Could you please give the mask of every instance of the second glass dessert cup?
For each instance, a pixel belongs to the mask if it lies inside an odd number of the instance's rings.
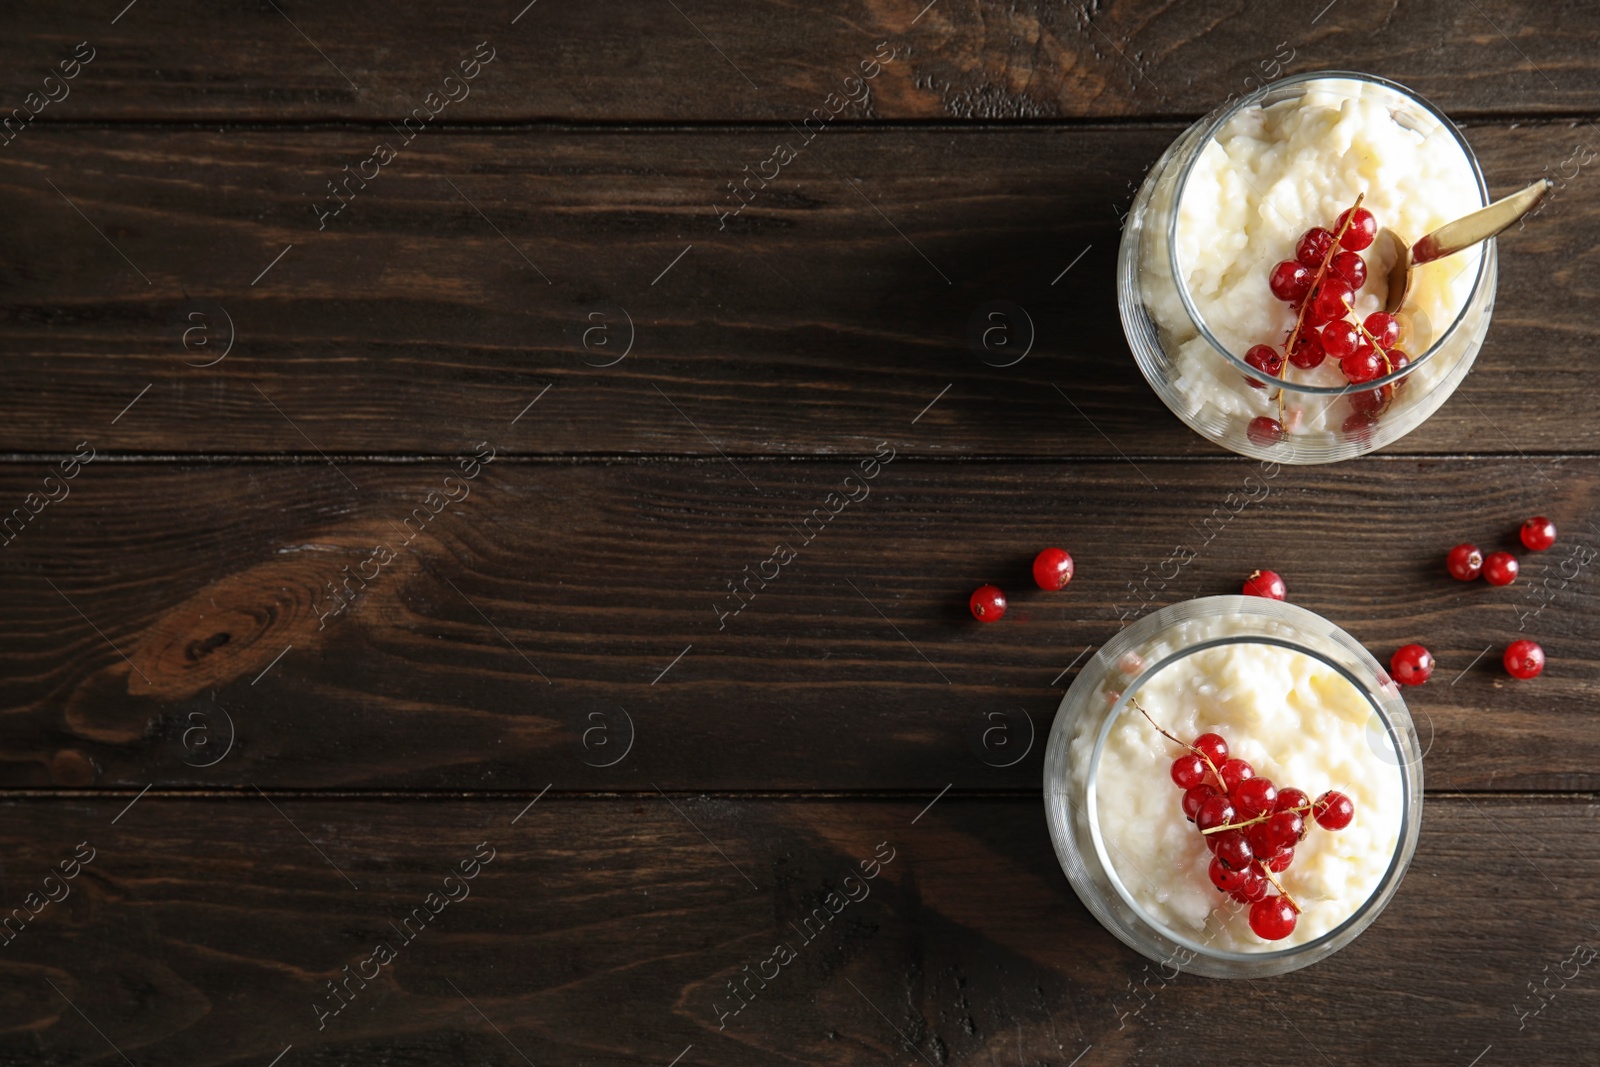
[[[1118,302],[1125,333],[1140,370],[1164,403],[1192,429],[1229,450],[1259,459],[1298,464],[1324,463],[1355,457],[1388,445],[1418,427],[1446,401],[1468,373],[1483,343],[1492,315],[1497,281],[1497,251],[1492,239],[1479,246],[1482,253],[1463,252],[1451,269],[1473,271],[1470,291],[1450,321],[1433,322],[1421,314],[1401,340],[1411,358],[1409,365],[1362,384],[1311,384],[1287,365],[1276,379],[1245,363],[1243,347],[1225,345],[1191,288],[1179,233],[1187,190],[1203,151],[1225,131],[1234,131],[1278,109],[1295,107],[1309,93],[1352,92],[1381,102],[1397,127],[1459,149],[1478,191],[1473,208],[1488,204],[1487,190],[1476,157],[1461,133],[1442,112],[1402,86],[1374,76],[1347,72],[1316,72],[1279,80],[1200,120],[1179,136],[1148,172],[1124,225],[1118,263]],[[1361,393],[1387,388],[1388,400],[1376,419]],[[1285,412],[1280,434],[1260,420],[1274,418]],[[1267,389],[1248,395],[1247,378],[1262,382]],[[1333,224],[1331,219],[1304,219],[1305,226]],[[1267,405],[1282,389],[1281,405]],[[1423,234],[1401,234],[1413,242]],[[1281,210],[1269,202],[1261,210]]]
[[[1148,958],[1181,971],[1217,977],[1262,977],[1291,971],[1317,962],[1351,942],[1369,927],[1396,892],[1414,852],[1420,831],[1422,799],[1422,751],[1397,685],[1363,647],[1338,627],[1304,608],[1263,598],[1233,595],[1204,598],[1173,605],[1136,622],[1110,640],[1083,669],[1064,698],[1047,743],[1044,776],[1047,820],[1057,855],[1079,897],[1111,934]],[[1233,644],[1261,644],[1302,654],[1352,685],[1371,710],[1364,734],[1372,752],[1399,778],[1398,835],[1391,856],[1369,895],[1341,922],[1315,938],[1285,947],[1245,951],[1220,947],[1217,937],[1167,923],[1119,872],[1102,821],[1097,779],[1112,727],[1129,716],[1138,717],[1129,700],[1151,679],[1188,656]],[[1177,790],[1164,776],[1150,786],[1162,792],[1163,802],[1178,803]],[[1168,651],[1159,657],[1147,657],[1154,646]]]

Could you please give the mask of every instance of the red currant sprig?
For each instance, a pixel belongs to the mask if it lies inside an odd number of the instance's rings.
[[[1353,290],[1343,278],[1336,279],[1338,284],[1325,293],[1324,286],[1334,253],[1357,218],[1358,212],[1376,228],[1371,213],[1361,210],[1364,192],[1359,194],[1352,208],[1340,216],[1337,231],[1333,233],[1315,228],[1303,237],[1297,249],[1302,265],[1306,251],[1316,250],[1317,254],[1317,268],[1298,311],[1295,325],[1284,347],[1286,352],[1293,353],[1310,311],[1316,307],[1319,312],[1333,310],[1324,321],[1342,317],[1346,309],[1344,295],[1353,296]],[[1363,243],[1356,234],[1351,234],[1350,250],[1357,251],[1371,244],[1370,236]],[[1339,300],[1337,309],[1327,306],[1334,300]]]
[[[1274,295],[1296,307],[1296,322],[1280,353],[1270,345],[1254,345],[1244,356],[1248,365],[1275,377],[1282,377],[1285,361],[1308,371],[1332,356],[1348,382],[1357,386],[1394,372],[1411,363],[1408,355],[1396,347],[1401,332],[1398,320],[1384,311],[1375,312],[1363,321],[1351,321],[1355,295],[1367,281],[1368,268],[1359,251],[1371,247],[1378,227],[1374,215],[1361,207],[1363,192],[1352,207],[1340,214],[1332,231],[1319,226],[1310,228],[1297,242],[1295,259],[1277,263],[1267,280]],[[1366,433],[1389,407],[1400,382],[1350,394],[1352,414],[1343,427],[1351,434]],[[1256,444],[1271,445],[1286,437],[1282,418],[1283,392],[1278,390],[1279,419],[1259,418],[1251,422],[1247,436]],[[1245,381],[1256,389],[1267,386],[1252,377]]]
[[[1264,940],[1281,940],[1294,931],[1301,909],[1275,875],[1291,867],[1295,846],[1307,835],[1310,820],[1331,832],[1347,827],[1354,818],[1354,802],[1344,793],[1329,789],[1314,800],[1296,787],[1277,788],[1270,779],[1256,775],[1248,761],[1228,757],[1227,741],[1219,735],[1207,732],[1187,745],[1165,729],[1136,700],[1131,702],[1164,737],[1186,750],[1172,765],[1171,778],[1184,791],[1181,803],[1186,818],[1193,821],[1213,855],[1208,874],[1212,884],[1238,902],[1252,905],[1248,920],[1253,931]]]

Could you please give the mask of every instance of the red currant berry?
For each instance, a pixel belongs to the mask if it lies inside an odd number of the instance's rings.
[[[1231,758],[1223,763],[1218,769],[1222,779],[1222,783],[1231,797],[1234,792],[1241,783],[1255,776],[1253,768],[1248,762],[1237,758]]]
[[[1341,423],[1341,431],[1346,437],[1363,440],[1369,437],[1378,424],[1378,417],[1364,412],[1354,411]]]
[[[1281,851],[1268,862],[1269,868],[1275,873],[1284,871],[1292,864],[1294,857],[1294,848],[1289,848]]]
[[[1261,825],[1265,828],[1264,840],[1268,847],[1267,855],[1275,855],[1283,849],[1292,847],[1302,839],[1306,830],[1305,820],[1296,812],[1277,812]]]
[[[1296,259],[1303,265],[1313,270],[1320,267],[1325,256],[1334,243],[1333,233],[1323,227],[1313,227],[1304,233],[1296,245]]]
[[[1248,350],[1244,362],[1268,375],[1276,376],[1280,374],[1283,366],[1283,356],[1268,345],[1255,345]],[[1264,383],[1247,377],[1246,381],[1255,388],[1265,388]]]
[[[1267,820],[1249,826],[1245,832],[1258,859],[1266,860],[1274,856],[1279,850],[1276,839],[1269,830]]]
[[[1198,755],[1186,754],[1176,758],[1171,767],[1171,778],[1176,785],[1183,789],[1188,790],[1200,785],[1204,782],[1207,772],[1206,764]]]
[[[1226,866],[1214,856],[1208,867],[1208,876],[1217,889],[1230,894],[1244,890],[1250,883],[1250,875],[1257,872],[1250,868],[1232,869]]]
[[[1191,746],[1199,750],[1217,767],[1227,760],[1229,753],[1229,749],[1225,739],[1215,733],[1206,733],[1196,737]]]
[[[1241,903],[1253,903],[1259,900],[1265,899],[1269,891],[1269,884],[1266,878],[1262,875],[1257,867],[1253,866],[1239,873],[1246,876],[1245,883],[1241,889],[1230,892],[1230,896]]]
[[[1365,351],[1353,354],[1340,360],[1340,368],[1347,380],[1353,384],[1361,384],[1372,380],[1380,376],[1383,370],[1382,358],[1374,351],[1369,348]]]
[[[1303,299],[1309,290],[1312,280],[1312,271],[1302,264],[1292,260],[1278,263],[1271,272],[1269,283],[1270,289],[1277,298],[1286,302],[1293,303]]]
[[[1509,552],[1497,551],[1486,557],[1483,566],[1483,576],[1490,585],[1501,586],[1511,584],[1516,578],[1519,572],[1519,563]]]
[[[1337,831],[1347,827],[1353,819],[1354,813],[1353,801],[1343,793],[1330,790],[1319,796],[1314,804],[1313,811],[1316,822],[1325,829]]]
[[[1327,355],[1319,332],[1312,328],[1305,328],[1296,340],[1295,347],[1288,361],[1301,369],[1313,369],[1323,362]]]
[[[1225,866],[1233,870],[1243,870],[1248,868],[1254,860],[1254,852],[1245,834],[1238,830],[1227,830],[1214,835],[1217,840],[1212,850],[1217,858]]]
[[[1335,232],[1343,231],[1338,242],[1342,248],[1357,252],[1370,246],[1375,238],[1377,230],[1376,220],[1372,213],[1364,208],[1353,208],[1341,213],[1335,224]],[[1349,227],[1344,228],[1348,219]]]
[[[1257,596],[1280,601],[1285,600],[1287,595],[1286,584],[1280,575],[1271,570],[1255,570],[1244,582],[1241,591],[1243,595]]]
[[[1557,535],[1557,528],[1551,520],[1542,516],[1537,516],[1528,520],[1522,525],[1520,534],[1523,544],[1529,549],[1535,551],[1543,551],[1554,545]]]
[[[1451,576],[1462,581],[1469,581],[1475,579],[1481,574],[1484,563],[1484,557],[1476,545],[1469,543],[1461,543],[1451,549],[1447,556],[1447,569]]]
[[[1423,684],[1431,675],[1434,665],[1434,659],[1425,647],[1418,644],[1409,644],[1397,650],[1391,658],[1391,674],[1400,684],[1413,686]]]
[[[1404,351],[1397,348],[1392,348],[1385,352],[1392,372],[1398,372],[1410,364],[1410,358]],[[1393,383],[1397,391],[1405,385],[1408,379],[1403,377]]]
[[[1347,320],[1338,319],[1323,326],[1320,336],[1322,347],[1326,354],[1337,360],[1342,360],[1356,353],[1362,339],[1356,327]]]
[[[1339,314],[1324,314],[1317,306],[1314,299],[1308,298],[1304,305],[1304,323],[1306,328],[1315,329],[1339,318]]]
[[[1348,282],[1354,289],[1359,290],[1364,284],[1367,278],[1367,267],[1361,256],[1355,251],[1341,251],[1334,254],[1330,262],[1330,270]]]
[[[1318,325],[1344,318],[1348,313],[1353,302],[1353,289],[1344,279],[1334,276],[1326,276],[1321,284],[1310,298],[1310,306],[1308,316],[1314,317]]]
[[[1249,922],[1252,930],[1261,938],[1268,941],[1282,940],[1294,931],[1297,919],[1295,909],[1283,896],[1268,896],[1254,903],[1250,911]]]
[[[1187,819],[1193,823],[1200,808],[1207,800],[1221,795],[1209,785],[1198,785],[1186,790],[1182,798],[1182,809]]]
[[[1391,315],[1380,311],[1367,316],[1363,324],[1366,331],[1371,335],[1379,347],[1385,350],[1391,349],[1398,340],[1400,329],[1398,321]]]
[[[1000,589],[992,585],[985,585],[978,588],[971,596],[969,606],[974,617],[981,622],[989,623],[999,620],[1005,613],[1007,606],[1006,597]]]
[[[1229,794],[1240,820],[1247,820],[1274,810],[1274,806],[1277,798],[1277,789],[1270,779],[1263,777],[1252,777],[1241,782],[1239,786]]]
[[[1503,662],[1506,669],[1513,677],[1526,680],[1537,676],[1544,669],[1546,658],[1541,646],[1529,639],[1520,639],[1511,643],[1504,653]]]
[[[1286,787],[1278,791],[1277,797],[1274,807],[1276,811],[1298,811],[1303,815],[1309,814],[1311,800],[1308,794],[1298,788]]]
[[[1234,821],[1234,809],[1228,798],[1219,794],[1204,801],[1197,810],[1194,821],[1199,830],[1204,831],[1213,827],[1226,825]]]
[[[1384,385],[1374,389],[1362,390],[1350,393],[1348,398],[1352,411],[1374,420],[1386,409],[1393,395],[1393,385]]]
[[[1074,574],[1074,562],[1070,554],[1059,548],[1051,547],[1043,550],[1037,555],[1033,563],[1033,574],[1036,582],[1041,589],[1052,591],[1064,588],[1071,580]]]
[[[1250,421],[1247,428],[1247,436],[1250,441],[1261,446],[1280,444],[1287,438],[1287,432],[1278,420],[1267,416],[1258,416]]]

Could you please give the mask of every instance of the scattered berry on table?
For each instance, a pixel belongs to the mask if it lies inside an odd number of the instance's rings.
[[[978,588],[971,596],[969,606],[973,616],[981,622],[989,623],[997,621],[1004,615],[1007,607],[1007,600],[1004,593],[999,588],[992,585],[985,585]]]
[[[1528,549],[1535,551],[1543,551],[1554,545],[1557,535],[1557,529],[1554,523],[1544,516],[1536,516],[1527,520],[1521,527],[1520,536],[1523,543]]]
[[[1484,564],[1483,554],[1476,545],[1469,543],[1461,543],[1451,549],[1447,556],[1446,567],[1451,576],[1462,581],[1468,581],[1478,578],[1482,572]]]
[[[1503,586],[1513,583],[1519,572],[1519,564],[1516,558],[1506,551],[1496,551],[1486,557],[1483,564],[1483,576],[1490,585]]]
[[[1287,595],[1286,584],[1280,575],[1270,570],[1256,570],[1243,582],[1242,595],[1257,596],[1280,601],[1285,600]]]
[[[1059,548],[1051,547],[1043,550],[1037,555],[1033,563],[1033,574],[1036,582],[1041,589],[1052,591],[1062,589],[1070,582],[1074,574],[1074,561],[1070,554]]]
[[[1397,650],[1391,658],[1391,675],[1401,684],[1411,686],[1421,685],[1431,676],[1434,665],[1434,659],[1425,647],[1419,644],[1408,644]]]
[[[1503,661],[1506,671],[1516,678],[1526,680],[1534,677],[1541,673],[1545,666],[1546,658],[1542,647],[1532,640],[1520,639],[1510,643],[1503,656]]]

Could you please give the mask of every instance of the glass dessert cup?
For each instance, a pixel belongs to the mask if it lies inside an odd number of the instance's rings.
[[[1396,682],[1353,638],[1320,616],[1288,603],[1230,594],[1176,604],[1144,618],[1114,636],[1085,667],[1064,697],[1047,745],[1044,778],[1047,821],[1057,856],[1082,902],[1115,937],[1148,958],[1178,970],[1216,977],[1261,977],[1288,972],[1315,963],[1359,937],[1394,896],[1414,853],[1421,824],[1422,790],[1421,749]],[[1211,885],[1203,869],[1180,870],[1129,861],[1114,843],[1123,814],[1107,808],[1119,795],[1101,796],[1112,729],[1131,722],[1163,746],[1155,780],[1138,784],[1198,842],[1200,835],[1178,809],[1182,792],[1165,772],[1180,749],[1161,738],[1130,701],[1168,669],[1195,665],[1198,656],[1264,648],[1271,657],[1301,656],[1314,671],[1348,693],[1364,723],[1354,727],[1368,749],[1357,762],[1379,769],[1373,776],[1393,800],[1393,811],[1368,813],[1392,835],[1367,836],[1378,843],[1353,885],[1361,895],[1309,904],[1304,920],[1319,906],[1325,929],[1307,927],[1298,942],[1266,942],[1249,933],[1246,905],[1235,904]],[[1203,900],[1204,922],[1197,925],[1166,902]],[[1302,786],[1314,795],[1325,787],[1296,773],[1281,786]],[[1358,798],[1356,820],[1347,831],[1309,830],[1334,835],[1355,829],[1364,815]],[[1290,887],[1300,858],[1279,876]],[[1158,717],[1176,710],[1144,706]],[[1201,883],[1208,899],[1194,895]]]
[[[1192,429],[1225,448],[1254,458],[1299,464],[1339,461],[1382,448],[1415,429],[1445,402],[1471,369],[1489,327],[1496,289],[1497,255],[1494,240],[1419,269],[1437,271],[1398,315],[1407,326],[1399,342],[1411,363],[1358,386],[1346,383],[1333,358],[1310,372],[1287,363],[1275,378],[1243,362],[1250,344],[1264,343],[1282,349],[1288,329],[1241,337],[1241,322],[1293,321],[1295,315],[1271,295],[1266,278],[1276,261],[1295,259],[1294,235],[1238,249],[1240,230],[1205,229],[1229,209],[1238,209],[1245,225],[1297,234],[1316,225],[1333,229],[1336,216],[1364,192],[1379,222],[1413,243],[1431,229],[1490,202],[1477,159],[1460,131],[1436,108],[1400,85],[1368,74],[1318,71],[1274,82],[1192,125],[1153,164],[1126,218],[1118,257],[1118,301],[1125,334],[1142,374],[1167,406]],[[1253,138],[1295,129],[1287,115],[1338,115],[1340,106],[1367,123],[1301,120],[1303,130],[1329,129],[1327,158],[1306,158],[1307,145]],[[1379,308],[1387,263],[1379,259],[1381,240],[1365,251],[1368,279],[1357,296],[1357,320]],[[1263,185],[1255,164],[1283,168],[1277,183]],[[1220,269],[1207,257],[1218,247],[1234,257],[1232,270]],[[1278,435],[1257,421],[1281,418],[1287,433]],[[1395,162],[1384,161],[1372,145],[1388,145]],[[1408,152],[1426,176],[1402,166]],[[1198,291],[1221,277],[1221,293]],[[1237,155],[1253,144],[1264,147],[1255,157]],[[1303,174],[1328,177],[1328,182],[1300,180]],[[1377,195],[1394,211],[1373,206]],[[1347,143],[1353,126],[1359,143]]]

